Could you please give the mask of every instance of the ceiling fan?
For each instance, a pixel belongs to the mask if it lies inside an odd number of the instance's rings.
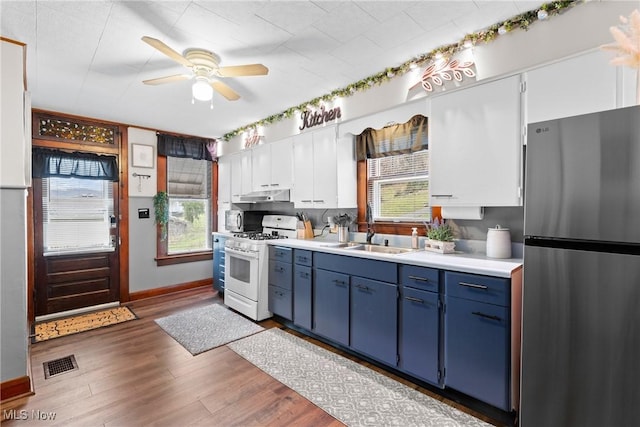
[[[268,68],[261,64],[251,64],[219,67],[220,57],[214,53],[205,49],[195,48],[186,49],[181,55],[161,41],[151,37],[143,36],[142,40],[151,46],[175,61],[191,70],[191,74],[180,74],[146,80],[142,83],[150,85],[156,85],[184,80],[194,79],[195,81],[192,87],[192,94],[194,98],[203,101],[211,101],[214,89],[231,102],[240,98],[239,94],[217,78],[262,75],[268,74]]]

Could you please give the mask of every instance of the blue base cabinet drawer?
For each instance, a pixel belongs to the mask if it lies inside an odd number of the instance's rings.
[[[342,345],[349,346],[349,299],[350,279],[348,275],[320,269],[315,269],[314,273],[313,298],[313,316],[314,320],[313,328],[314,332],[333,340]]]
[[[401,285],[428,291],[435,292],[439,292],[439,270],[432,268],[415,266],[411,265],[400,265],[399,269],[400,283]]]
[[[293,255],[293,249],[291,248],[279,246],[269,246],[269,258],[275,260],[283,261],[291,264]]]
[[[350,340],[352,349],[366,354],[391,366],[397,366],[397,285],[351,276],[351,299]]]
[[[509,348],[510,327],[509,309],[506,307],[454,297],[446,296],[445,334],[445,364],[446,368],[445,385],[502,409],[506,411],[510,411],[509,392],[510,379],[509,374],[510,365]]]
[[[400,366],[401,370],[436,385],[441,385],[440,364],[440,331],[441,319],[438,293],[402,287],[399,346]]]
[[[284,262],[271,260],[269,264],[269,272],[268,283],[288,290],[292,290],[292,264]]]
[[[293,293],[294,299],[294,306],[293,321],[296,325],[304,328],[310,330],[312,329],[312,271],[311,267],[295,264],[294,269],[293,285],[294,289]]]
[[[294,263],[297,264],[308,266],[312,266],[312,251],[299,249],[294,249]]]
[[[268,309],[273,313],[289,320],[292,320],[292,291],[275,286],[269,284],[269,290]]]
[[[452,272],[446,272],[445,277],[445,292],[447,296],[452,296],[505,306],[510,305],[510,279],[477,275],[473,274]]]

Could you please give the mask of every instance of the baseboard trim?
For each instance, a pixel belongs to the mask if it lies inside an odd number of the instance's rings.
[[[34,394],[30,377],[28,376],[23,376],[0,383],[0,399],[3,403],[6,401],[15,399],[27,396]]]
[[[130,301],[134,301],[149,298],[173,293],[205,286],[213,286],[213,279],[204,279],[197,281],[191,282],[175,285],[165,287],[157,288],[146,290],[130,293],[129,297]]]

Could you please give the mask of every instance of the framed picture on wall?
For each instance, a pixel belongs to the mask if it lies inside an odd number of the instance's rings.
[[[131,154],[132,158],[132,167],[153,168],[154,166],[154,147],[150,145],[145,145],[132,143],[134,144],[131,144],[132,150]]]

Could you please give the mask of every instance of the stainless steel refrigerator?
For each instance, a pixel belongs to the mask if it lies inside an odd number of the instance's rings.
[[[521,398],[519,417],[520,427],[622,427],[640,425],[640,106],[636,106],[532,124],[528,125],[528,140],[526,149],[522,347]]]

